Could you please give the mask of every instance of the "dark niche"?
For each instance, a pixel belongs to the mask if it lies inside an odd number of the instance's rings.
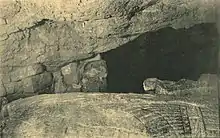
[[[180,29],[176,30],[171,28],[166,28],[153,32],[146,33],[140,36],[135,40],[115,49],[102,54],[103,59],[107,62],[108,72],[108,92],[143,92],[142,83],[146,78],[152,77],[156,77],[162,80],[171,80],[176,81],[180,79],[185,78],[195,80],[203,73],[216,73],[217,65],[217,31],[214,24],[199,24],[187,29]]]

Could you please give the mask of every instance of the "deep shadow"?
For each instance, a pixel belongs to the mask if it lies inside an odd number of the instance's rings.
[[[156,77],[163,80],[178,80],[182,78],[186,78],[195,80],[203,73],[216,73],[217,65],[217,48],[216,44],[217,40],[217,31],[214,24],[202,24],[194,26],[188,29],[180,29],[176,30],[171,28],[166,28],[153,32],[143,34],[133,41],[126,44],[120,47],[102,54],[102,57],[107,61],[108,71],[108,92],[139,92],[143,91],[142,86],[143,80],[149,77]]]

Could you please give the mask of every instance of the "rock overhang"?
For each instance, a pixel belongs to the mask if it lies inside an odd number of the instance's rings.
[[[55,1],[51,0],[32,0],[28,1],[18,0],[14,1],[0,0],[0,57],[1,61],[0,76],[3,84],[0,89],[5,89],[8,83],[12,83],[13,89],[9,91],[13,93],[20,91],[20,84],[26,88],[22,79],[18,83],[14,83],[10,76],[17,77],[12,73],[25,69],[35,64],[39,64],[43,66],[46,73],[52,73],[52,79],[57,78],[57,82],[62,83],[62,74],[59,73],[62,67],[77,63],[92,57],[96,55],[124,45],[130,42],[146,32],[156,31],[162,28],[171,27],[175,29],[184,28],[189,28],[196,24],[207,23],[215,23],[215,0],[202,0],[198,1],[192,0],[135,0],[137,1],[129,0],[81,0],[77,1],[65,0],[59,0]],[[33,81],[26,82],[34,82],[32,77],[36,76],[36,83],[43,78],[40,74],[35,74],[31,76],[24,76],[25,70],[22,75]],[[27,90],[33,89],[35,85],[27,83]],[[59,91],[62,89],[61,84],[57,85]],[[88,87],[93,86],[93,84],[88,83]]]
[[[81,0],[76,1],[66,0],[58,0],[54,1],[50,0],[45,1],[41,0],[21,1],[23,0],[11,1],[1,0],[1,15],[0,13],[1,23],[0,27],[1,33],[1,40],[6,39],[9,34],[35,26],[44,19],[55,21],[58,24],[75,24],[69,27],[72,28],[77,36],[81,37],[81,42],[85,42],[82,47],[88,47],[83,49],[84,52],[87,49],[89,54],[92,51],[96,53],[102,53],[120,46],[134,39],[143,33],[153,31],[167,27],[172,27],[176,29],[181,28],[188,28],[196,24],[215,22],[215,0],[201,0],[197,1],[193,0],[148,0],[139,0],[135,1],[131,0],[91,0],[87,1]],[[62,28],[63,30],[68,31],[69,28]],[[91,50],[88,50],[89,46]]]

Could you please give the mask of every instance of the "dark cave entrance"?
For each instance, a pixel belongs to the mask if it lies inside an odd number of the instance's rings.
[[[184,78],[195,80],[203,73],[216,73],[217,65],[217,31],[214,24],[200,24],[187,29],[180,29],[176,30],[171,28],[166,28],[153,32],[143,34],[133,41],[113,50],[107,52],[102,54],[103,59],[107,61],[108,71],[108,92],[143,92],[142,83],[146,78],[152,77],[156,77],[162,80],[178,80]]]

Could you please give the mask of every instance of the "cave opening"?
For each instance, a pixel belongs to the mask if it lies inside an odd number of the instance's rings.
[[[187,29],[181,29],[165,28],[158,30],[154,32],[150,32],[143,34],[136,39],[118,48],[106,52],[101,55],[103,59],[107,62],[108,72],[108,77],[107,79],[108,85],[107,92],[143,92],[142,82],[147,78],[154,77],[158,78],[162,80],[171,80],[175,81],[179,80],[183,78],[194,80],[198,79],[199,75],[206,73],[215,74],[217,67],[217,31],[215,25],[210,23],[200,24]]]

